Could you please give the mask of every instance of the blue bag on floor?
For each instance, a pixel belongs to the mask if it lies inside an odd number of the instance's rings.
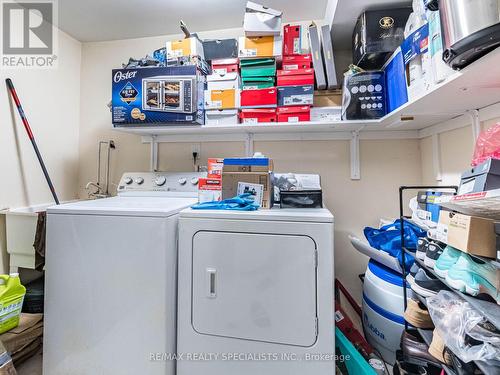
[[[401,230],[401,220],[399,219],[392,223],[380,228],[365,227],[364,232],[366,238],[372,247],[388,253],[399,260],[400,264],[403,265],[402,259]],[[418,238],[426,236],[426,232],[418,227],[406,221],[404,222],[405,242],[405,247],[410,250],[416,250]],[[408,269],[413,265],[414,258],[406,253],[405,258],[405,268]]]

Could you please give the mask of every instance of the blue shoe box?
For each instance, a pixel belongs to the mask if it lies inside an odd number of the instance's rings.
[[[287,106],[296,106],[313,105],[314,93],[314,85],[295,85],[293,86],[281,86],[277,88],[278,100],[278,107]]]

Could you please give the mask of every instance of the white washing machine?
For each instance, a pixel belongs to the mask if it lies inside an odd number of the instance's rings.
[[[185,209],[181,212],[179,223],[178,353],[177,375],[333,375],[335,370],[334,354],[333,283],[333,215],[326,209],[277,209],[247,212]]]
[[[117,197],[79,202],[48,208],[45,296],[45,317],[43,374],[48,375],[112,375],[135,375],[139,374],[158,375],[175,375],[176,329],[177,256],[178,212],[197,202],[197,181],[201,174],[191,173],[125,173],[119,184]]]

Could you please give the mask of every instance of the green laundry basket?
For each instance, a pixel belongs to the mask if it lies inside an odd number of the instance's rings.
[[[352,344],[336,326],[335,329],[335,335],[336,345],[340,350],[341,354],[345,357],[350,356],[346,358],[344,363],[347,368],[349,375],[377,375],[375,371],[368,363],[364,358],[356,349]]]

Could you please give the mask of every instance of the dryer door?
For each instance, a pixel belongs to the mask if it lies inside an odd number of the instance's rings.
[[[192,324],[197,333],[281,344],[308,347],[315,344],[317,337],[316,244],[309,236],[268,234],[199,231],[195,234],[193,240],[193,299]]]

